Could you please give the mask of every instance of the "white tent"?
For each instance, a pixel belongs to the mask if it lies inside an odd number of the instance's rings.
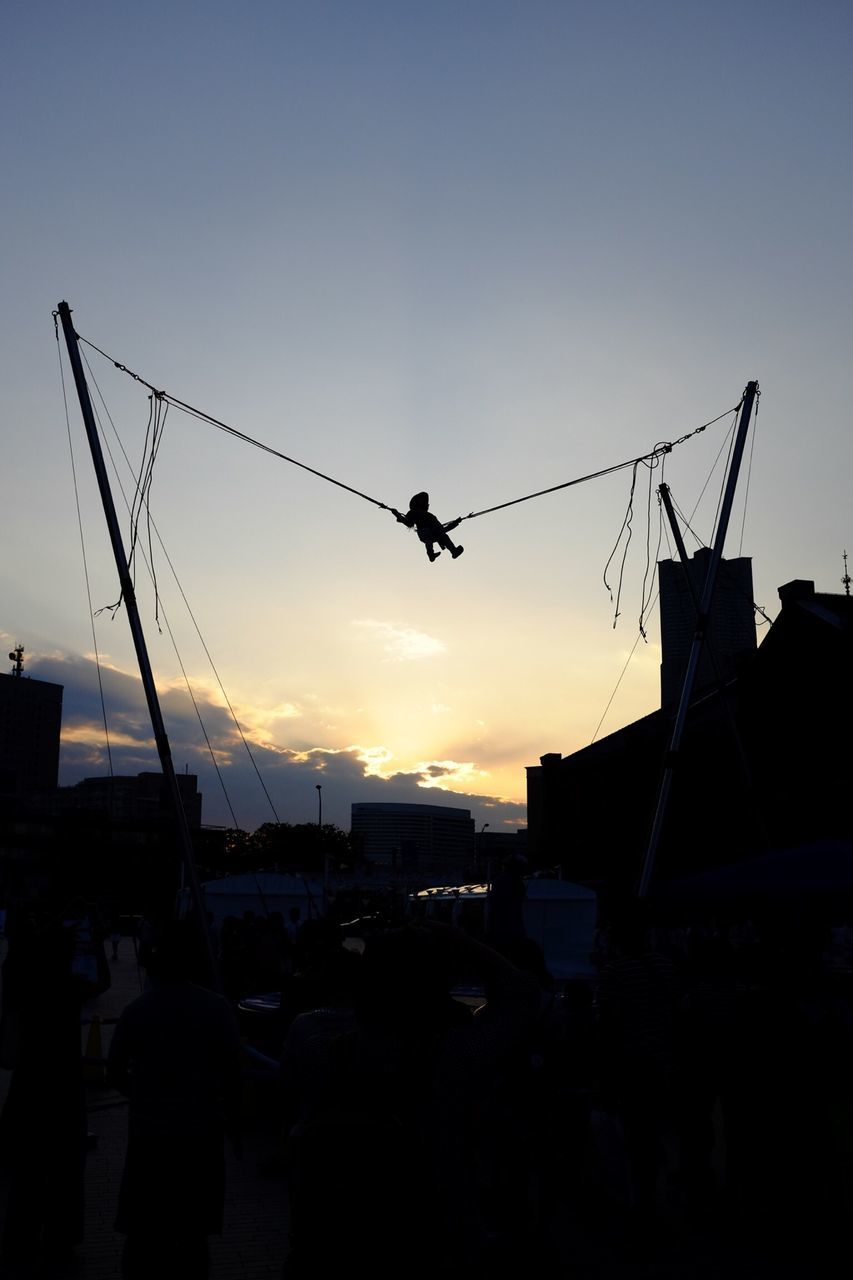
[[[536,941],[542,950],[548,970],[558,980],[589,977],[594,973],[591,955],[594,944],[597,916],[597,895],[593,890],[572,882],[531,876],[525,879],[526,894],[523,904],[523,921],[526,936]],[[428,914],[437,914],[443,906],[448,919],[459,920],[461,912],[467,909],[480,912],[481,926],[485,924],[489,887],[485,884],[468,884],[425,889],[412,896],[414,900],[426,905]]]
[[[227,876],[202,883],[201,890],[206,910],[211,913],[215,925],[219,927],[227,916],[241,917],[245,911],[253,911],[259,918],[278,911],[287,921],[290,909],[299,908],[301,921],[323,914],[323,887],[321,882],[296,875],[270,872],[259,872]],[[189,889],[185,887],[179,895],[180,915],[185,915],[189,909],[190,900]]]

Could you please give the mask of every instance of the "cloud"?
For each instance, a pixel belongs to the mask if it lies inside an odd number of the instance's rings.
[[[349,830],[353,802],[434,803],[470,809],[476,822],[514,829],[525,824],[525,805],[481,793],[487,774],[471,761],[435,760],[420,762],[410,771],[395,770],[394,753],[384,744],[353,744],[339,749],[319,744],[291,747],[273,744],[252,725],[241,723],[251,751],[250,757],[226,707],[194,685],[196,702],[227,793],[227,799],[206,746],[195,710],[184,689],[165,687],[160,698],[175,767],[198,775],[205,824],[232,825],[229,801],[238,825],[250,831],[265,821],[316,822],[318,810],[317,784],[322,785],[323,818]],[[64,686],[60,784],[69,786],[85,777],[108,774],[109,766],[96,664],[83,656],[54,653],[31,656],[29,668],[32,677]],[[138,676],[102,665],[101,676],[109,730],[113,773],[119,775],[159,769],[144,693]]]
[[[388,777],[392,771],[390,767],[394,755],[388,748],[375,746],[369,747],[352,746],[348,749],[354,752],[359,760],[363,763],[365,776]]]
[[[353,621],[353,626],[364,629],[374,635],[391,661],[410,661],[433,657],[446,652],[446,646],[443,641],[410,627],[370,619]]]
[[[423,780],[421,785],[429,788],[438,786],[442,783],[454,783],[461,787],[467,788],[470,784],[477,782],[488,777],[487,771],[478,769],[473,762],[458,762],[451,760],[438,761],[417,763],[416,769],[421,775]]]

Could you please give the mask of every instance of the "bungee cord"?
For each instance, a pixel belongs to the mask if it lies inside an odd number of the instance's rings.
[[[642,463],[655,465],[675,448],[724,418],[738,411],[743,401],[743,396],[737,404],[711,420],[684,434],[673,442],[661,442],[645,454],[527,495],[460,517],[460,519],[472,519],[573,486],[617,472],[630,467],[635,467]]]
[[[227,434],[301,469],[305,470],[323,480],[345,490],[382,509],[394,512],[393,506],[284,453],[161,389],[78,333],[78,341],[90,347],[120,371],[147,388],[156,399],[213,426]],[[460,516],[455,523],[473,519],[629,468],[635,468],[642,463],[655,464],[672,450],[738,410],[743,402],[743,396],[738,404],[670,442],[659,443],[651,450],[641,455],[540,490]]]
[[[602,575],[604,584],[609,593],[612,602],[614,598],[613,592],[607,580],[607,572],[617,552],[624,534],[625,538],[619,572],[619,580],[616,594],[613,627],[615,629],[620,613],[621,594],[627,555],[633,533],[632,524],[634,512],[633,507],[639,462],[635,462],[633,466],[627,509],[615,544],[606,564]]]
[[[365,500],[385,510],[391,510],[389,505],[268,445],[244,433],[209,414],[157,388],[145,379],[131,370],[124,364],[114,359],[92,342],[78,334],[77,338],[113,364],[119,370],[148,388],[156,399],[171,405],[185,413],[211,425],[227,434],[304,470]]]
[[[645,453],[527,494],[472,511],[443,526],[446,530],[461,523],[629,469],[631,474],[627,507],[617,539],[604,568],[603,580],[613,602],[615,595],[606,577],[624,539],[615,596],[614,628],[619,617],[624,575],[629,547],[633,536],[634,507],[639,466],[644,465],[648,471],[645,538],[646,552],[641,597],[638,633],[632,649],[592,737],[595,741],[641,639],[647,643],[646,625],[659,597],[650,577],[652,561],[658,559],[664,537],[672,557],[672,551],[658,493],[658,522],[657,547],[652,558],[652,503],[653,474],[659,466],[662,479],[666,458],[674,449],[731,415],[732,423],[722,443],[694,508],[694,515],[727,445],[731,457],[737,415],[745,402],[747,388],[736,405],[671,441],[660,441]],[[76,338],[119,370],[148,389],[150,408],[142,459],[131,510],[131,565],[139,536],[139,524],[144,509],[149,555],[142,554],[154,584],[155,602],[159,602],[153,563],[152,527],[189,610],[188,602],[152,517],[150,507],[150,493],[155,461],[161,444],[166,416],[171,407],[289,464],[295,466],[400,518],[393,506],[236,428],[153,384],[89,340],[76,333]],[[163,615],[200,723],[201,717],[167,620]],[[705,546],[673,499],[674,509],[699,546]],[[260,774],[233,709],[226,696],[227,703],[259,778]],[[218,775],[220,770],[202,722],[201,728]],[[773,623],[762,608],[753,602],[754,611],[767,623]],[[713,523],[716,528],[723,493],[719,495]],[[220,774],[220,781],[235,824],[235,815]],[[740,535],[742,548],[746,509],[745,501]],[[190,615],[207,653],[207,648],[190,609]],[[116,438],[124,453],[124,448],[116,431]],[[749,472],[752,465],[752,450],[749,456]],[[97,387],[91,367],[85,362]],[[270,799],[276,821],[278,816]]]

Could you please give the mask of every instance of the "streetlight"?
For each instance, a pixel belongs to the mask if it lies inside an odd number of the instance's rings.
[[[481,827],[480,831],[477,838],[477,854],[478,874],[482,874],[482,840],[483,832],[491,825],[487,822],[484,822]]]
[[[327,855],[324,850],[323,855],[323,915],[326,915],[328,907],[328,874],[329,868]],[[322,849],[322,788],[321,784],[316,784],[316,788],[318,795],[318,841]]]

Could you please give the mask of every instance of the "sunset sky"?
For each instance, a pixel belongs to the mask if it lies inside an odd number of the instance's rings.
[[[6,12],[2,84],[3,434],[0,629],[5,645],[25,644],[28,674],[65,685],[62,784],[108,769],[52,310],[66,298],[80,333],[153,384],[345,484],[400,509],[423,488],[443,521],[630,459],[725,412],[754,378],[763,391],[726,552],[753,557],[756,601],[775,617],[778,585],[798,577],[839,592],[845,547],[853,553],[850,488],[853,10],[843,3],[489,2],[103,3],[33,2]],[[602,576],[627,513],[629,470],[462,523],[463,557],[429,563],[417,539],[376,506],[171,409],[154,469],[149,508],[166,550],[154,539],[154,570],[179,661],[140,560],[136,583],[176,765],[199,774],[207,823],[233,822],[180,670],[183,663],[239,826],[250,829],[273,816],[166,559],[167,552],[281,820],[315,821],[320,782],[324,819],[348,826],[352,801],[389,799],[466,805],[495,831],[524,823],[525,769],[547,751],[570,752],[658,706],[660,648],[656,610],[634,654],[647,560],[658,548],[657,472],[639,469],[618,622]],[[157,768],[124,610],[95,618],[115,773]],[[664,475],[698,540],[711,541],[730,417],[672,451]],[[93,609],[115,602],[117,580],[77,403],[65,368],[70,424]],[[87,350],[96,381],[134,469],[140,465],[148,413],[147,390]],[[98,401],[126,493],[134,483]],[[607,576],[618,585],[622,543]],[[130,521],[113,477],[125,537]]]

